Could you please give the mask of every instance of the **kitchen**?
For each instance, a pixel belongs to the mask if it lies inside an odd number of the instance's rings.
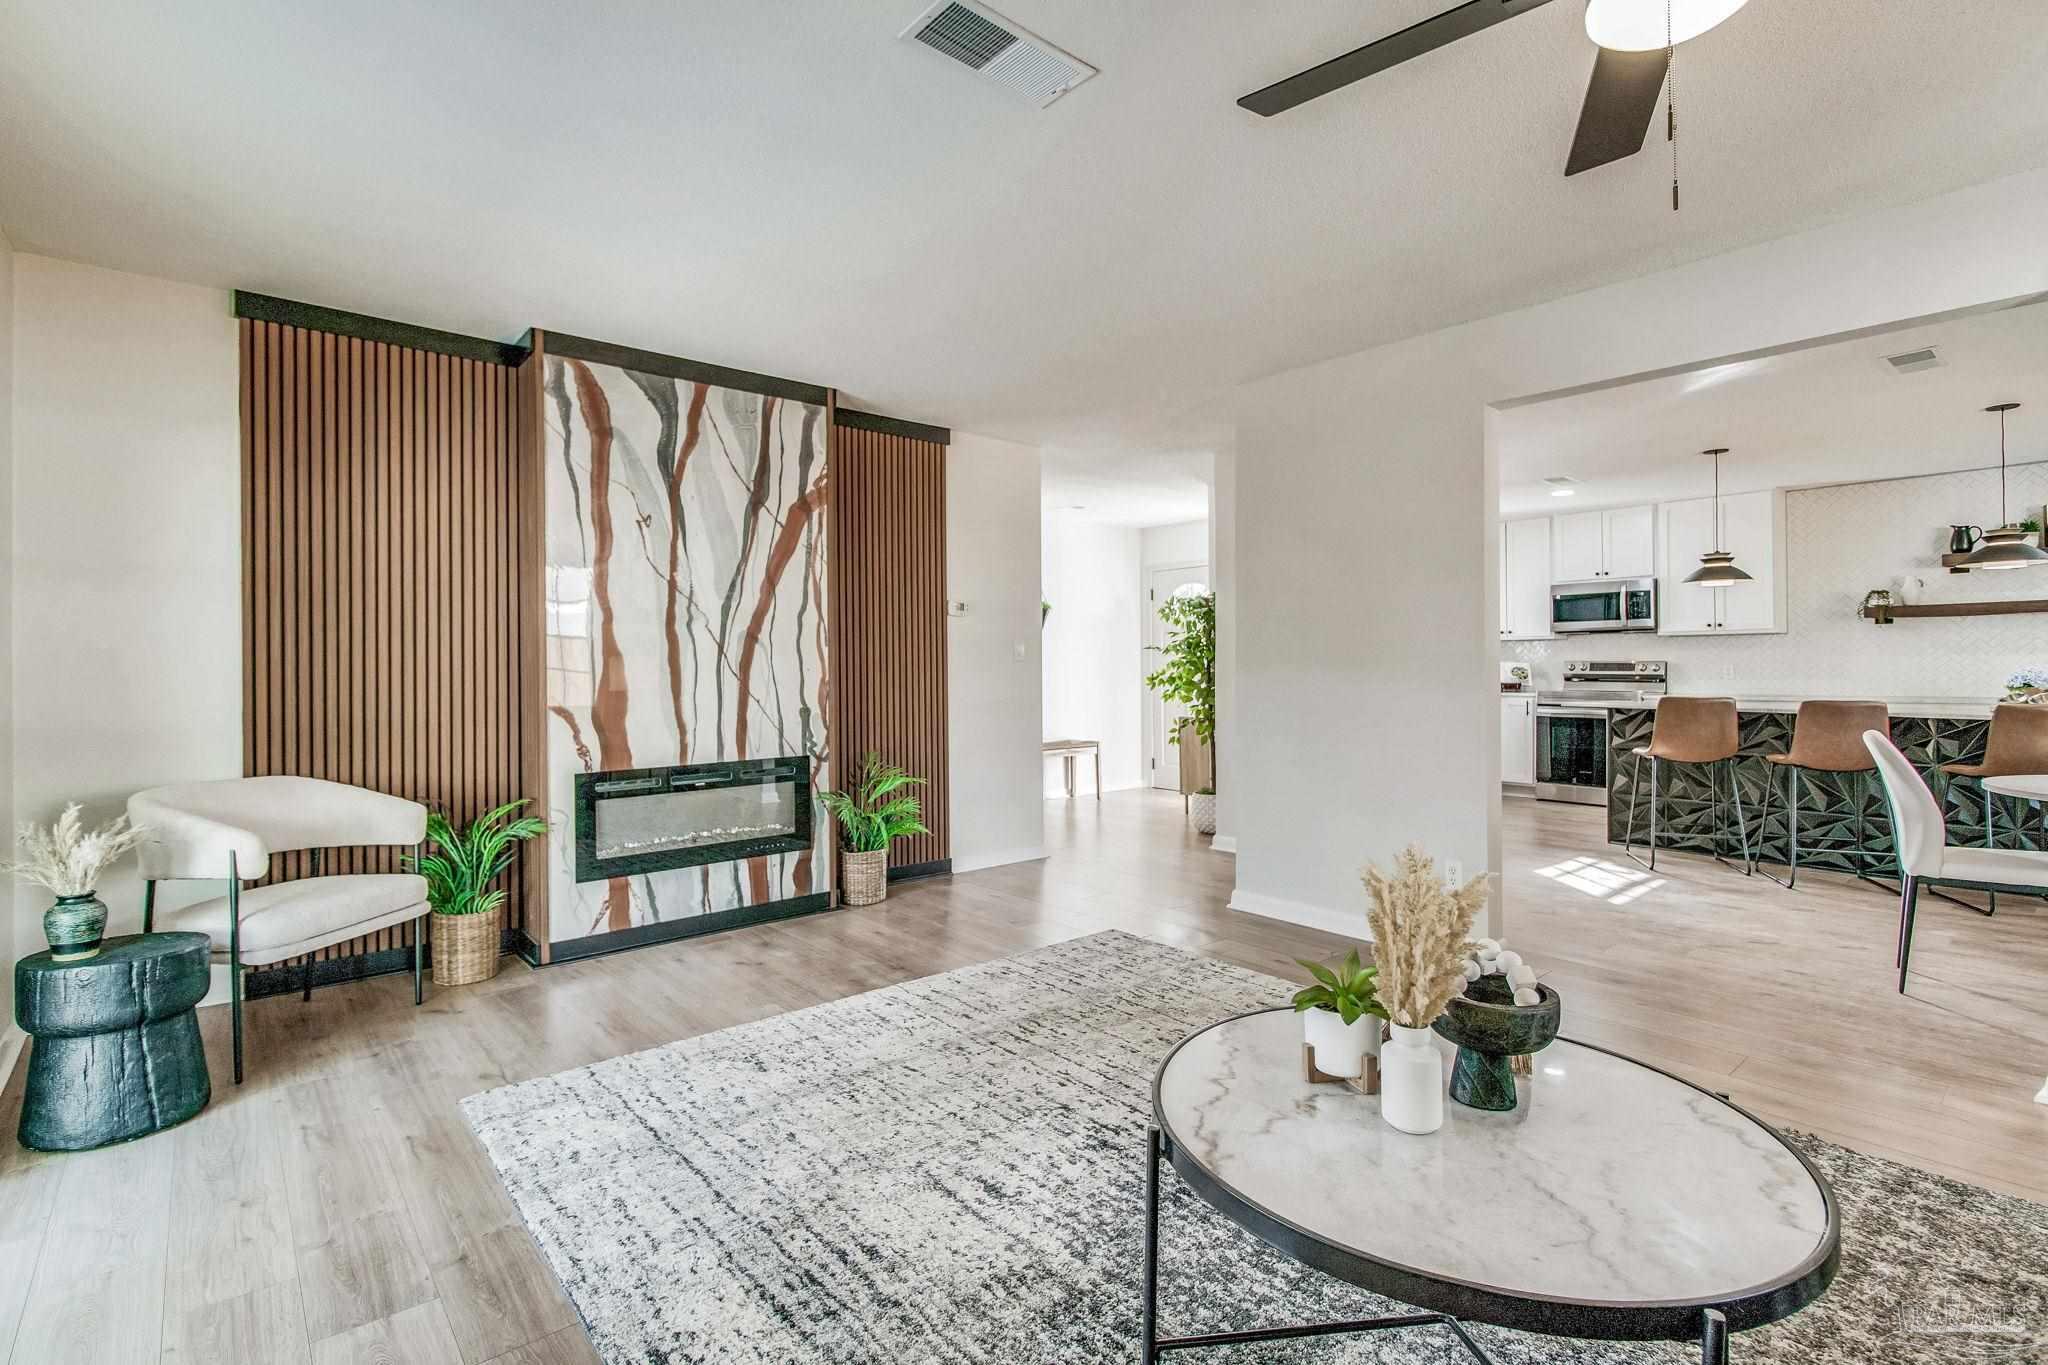
[[[1861,872],[1892,861],[1882,792],[1854,792],[1842,773],[1789,771],[1767,757],[1788,752],[1800,702],[1833,699],[1884,702],[1895,742],[1939,784],[1955,837],[1982,838],[1987,803],[1973,782],[1941,782],[1940,766],[1981,755],[1993,709],[2018,671],[2048,662],[2048,572],[1989,572],[1964,563],[1984,528],[2020,522],[2037,548],[2048,485],[2048,314],[2037,304],[1509,409],[1498,416],[1502,496],[1498,570],[1503,793],[1606,807],[1608,841],[1643,852],[1648,822],[1658,819],[1661,846],[1738,858],[1745,843],[1767,864],[1791,856],[1786,804],[1798,786],[1800,863]],[[1668,789],[1653,803],[1633,770],[1662,697],[1733,697],[1740,720],[1739,750],[1719,772],[1664,767]],[[2011,844],[2041,823],[2029,802],[1991,799],[1994,838]]]

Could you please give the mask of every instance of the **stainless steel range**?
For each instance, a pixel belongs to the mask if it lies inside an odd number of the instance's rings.
[[[1631,706],[1667,691],[1667,662],[1627,660],[1623,661],[1567,661],[1560,690],[1538,692],[1536,716],[1536,791],[1537,798],[1605,806],[1607,798],[1607,768],[1610,711],[1616,706]]]

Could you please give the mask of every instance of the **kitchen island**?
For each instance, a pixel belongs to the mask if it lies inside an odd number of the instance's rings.
[[[1943,801],[1951,843],[1983,844],[1983,802],[1977,782],[1965,779],[1952,784],[1938,770],[1941,763],[1979,760],[1983,752],[1994,702],[1962,698],[1874,698],[1885,701],[1891,712],[1890,737]],[[1893,872],[1890,815],[1877,773],[1838,774],[1799,772],[1799,865],[1854,872],[1847,850],[1860,846],[1870,852],[1869,867],[1888,877]],[[1765,762],[1765,755],[1790,751],[1795,716],[1802,696],[1736,694],[1742,748],[1735,769],[1753,851],[1762,861],[1784,865],[1789,857],[1788,770]],[[1647,842],[1649,763],[1642,761],[1639,793],[1634,750],[1650,742],[1657,698],[1611,704],[1608,764],[1608,837],[1614,844],[1623,842],[1632,800],[1636,802],[1635,837],[1638,846]],[[1712,852],[1714,807],[1708,766],[1663,764],[1658,805],[1659,849]],[[2041,818],[2023,802],[1995,801],[1994,827],[2000,847],[2021,847],[2020,820],[2035,832]],[[1726,858],[1739,858],[1733,806],[1727,812]],[[1760,824],[1767,784],[1776,782],[1767,826]],[[1843,692],[1838,699],[1864,699]]]

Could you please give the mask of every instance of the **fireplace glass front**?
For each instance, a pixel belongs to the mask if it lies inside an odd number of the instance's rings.
[[[576,774],[577,880],[581,882],[810,848],[812,833],[809,761],[800,757]]]

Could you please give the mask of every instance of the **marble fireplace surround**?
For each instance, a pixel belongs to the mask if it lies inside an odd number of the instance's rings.
[[[831,690],[828,640],[829,394],[818,388],[549,333],[535,335],[539,397],[546,626],[546,782],[550,824],[546,918],[553,961],[825,908],[831,889],[830,823],[813,803],[811,845],[800,850],[585,882],[576,881],[576,775],[755,759],[796,758],[810,762],[812,793],[829,783]]]

